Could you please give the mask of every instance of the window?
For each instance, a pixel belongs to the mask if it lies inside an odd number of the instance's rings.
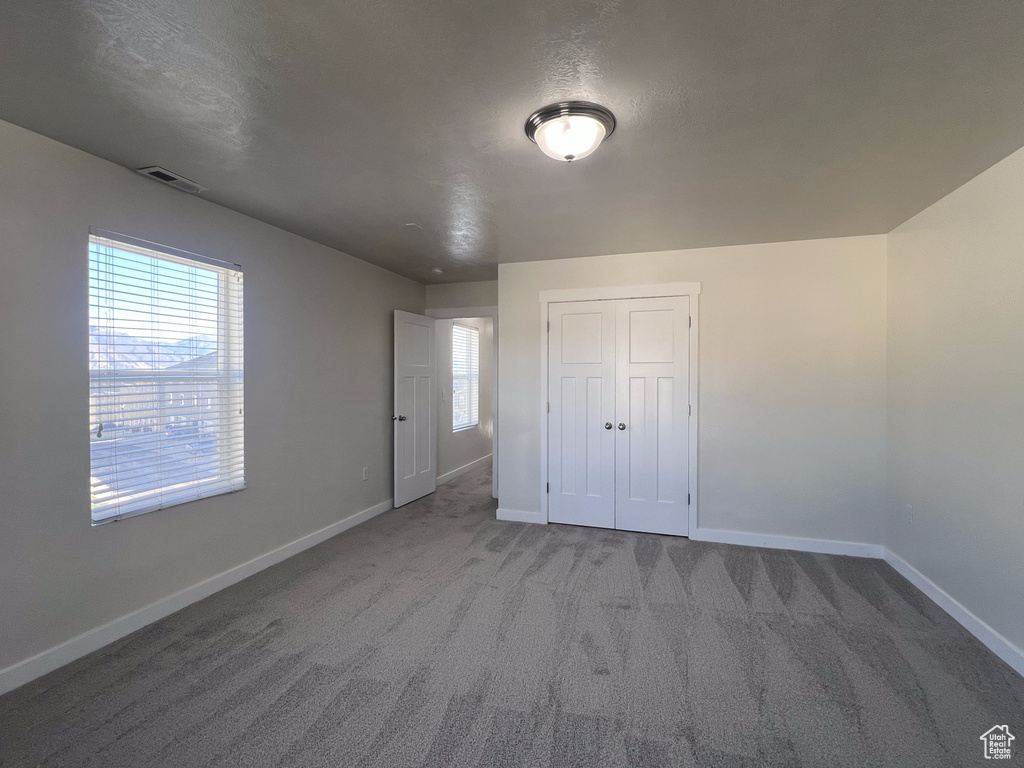
[[[93,229],[89,242],[90,329],[89,334],[90,394],[91,508],[94,525],[244,488],[242,275],[240,267]]]
[[[453,386],[452,390],[453,432],[477,426],[479,405],[479,332],[477,328],[454,324],[452,331],[452,366]]]

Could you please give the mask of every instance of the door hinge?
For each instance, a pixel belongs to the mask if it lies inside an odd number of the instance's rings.
[[[689,493],[688,494],[688,506],[691,505],[691,497]]]
[[[550,413],[550,402],[547,402],[547,413]]]
[[[551,327],[551,325],[550,320],[548,320],[546,326],[547,332],[550,333]]]
[[[692,415],[692,405],[690,404],[688,404],[688,415]]]
[[[546,483],[546,493],[550,493],[550,483]]]
[[[692,328],[692,316],[690,316],[689,319],[689,327]]]

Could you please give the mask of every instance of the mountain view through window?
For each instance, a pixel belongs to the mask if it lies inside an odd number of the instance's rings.
[[[219,266],[135,243],[94,236],[90,238],[90,325],[89,329],[91,488],[94,523],[237,489],[243,486],[242,288],[241,271],[232,265]]]

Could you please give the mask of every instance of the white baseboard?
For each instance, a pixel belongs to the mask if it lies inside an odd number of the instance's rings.
[[[43,675],[67,664],[200,600],[393,508],[393,500],[389,499],[380,503],[184,589],[147,606],[70,639],[47,650],[0,670],[0,694],[13,690]]]
[[[884,559],[895,569],[963,626],[975,637],[1024,677],[1024,651],[1005,638],[935,583],[898,555],[886,549]]]
[[[547,524],[547,518],[540,512],[498,508],[497,511],[497,519],[505,521],[534,523],[537,524]]]
[[[909,563],[882,545],[845,541],[790,537],[725,530],[696,528],[689,537],[694,540],[830,554],[859,556],[884,560],[963,626],[975,637],[1020,674],[1024,676],[1024,651],[1005,638]]]
[[[437,485],[441,485],[450,481],[458,477],[491,461],[492,453],[487,455],[466,464],[458,468],[444,474],[438,476],[436,481]]]
[[[690,532],[689,538],[693,540],[781,549],[839,555],[847,555],[880,559],[884,556],[885,548],[881,545],[858,542],[792,537],[717,529],[698,528]]]

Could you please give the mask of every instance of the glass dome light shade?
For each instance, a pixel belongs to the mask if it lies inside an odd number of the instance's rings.
[[[564,161],[572,161],[586,157],[595,151],[606,136],[605,127],[596,119],[587,115],[570,115],[557,117],[544,122],[537,128],[534,138],[538,146],[545,154],[554,159]]]
[[[527,136],[538,145],[545,154],[554,159],[565,162],[569,162],[591,155],[603,141],[614,132],[616,123],[614,115],[606,108],[594,103],[582,101],[567,101],[550,105],[538,110],[529,117],[525,126]]]

